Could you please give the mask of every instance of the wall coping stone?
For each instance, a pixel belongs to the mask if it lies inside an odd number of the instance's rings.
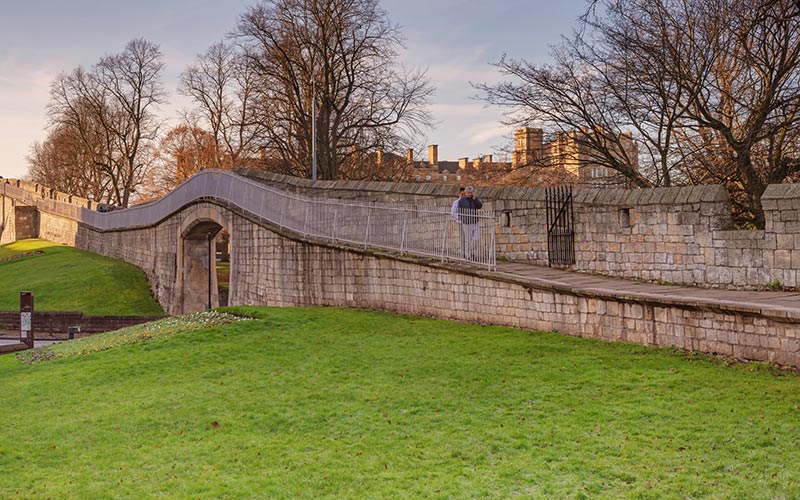
[[[769,184],[766,189],[761,198],[763,200],[773,200],[789,198],[796,198],[800,197],[800,184]]]
[[[729,196],[725,188],[719,185],[704,185],[661,188],[633,189],[577,187],[573,194],[574,203],[625,206],[672,204],[682,202],[690,203],[713,202],[729,202]],[[314,181],[271,172],[249,169],[235,169],[234,173],[256,180],[279,183],[297,188],[304,188],[318,190],[346,190],[385,194],[406,194],[424,196],[455,198],[455,185],[377,181],[320,180]],[[545,200],[545,188],[509,186],[480,186],[479,197],[490,200],[522,199],[535,202]],[[800,184],[770,184],[762,197],[768,199],[791,197],[800,197]],[[71,204],[83,207],[90,207],[90,200],[52,190],[50,195]],[[5,182],[45,196],[45,189],[40,185],[17,179],[4,179]]]
[[[726,189],[720,185],[704,185],[635,189],[578,187],[574,189],[574,203],[623,206],[673,204],[679,199],[686,199],[688,203],[713,202],[729,202],[729,196]],[[396,182],[309,180],[270,172],[251,169],[235,169],[234,173],[259,181],[273,182],[297,188],[355,191],[388,194],[406,194],[422,196],[454,197],[456,187],[452,185]],[[544,201],[546,192],[545,188],[534,187],[496,186],[480,186],[479,197],[492,200],[515,199],[524,199],[530,201]]]

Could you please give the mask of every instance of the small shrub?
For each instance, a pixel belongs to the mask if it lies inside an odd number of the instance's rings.
[[[768,290],[773,291],[783,291],[784,287],[782,283],[778,278],[772,280],[766,285]]]

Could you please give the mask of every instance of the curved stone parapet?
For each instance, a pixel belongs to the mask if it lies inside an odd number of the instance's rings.
[[[496,218],[491,214],[475,214],[481,232],[488,236],[480,240],[478,249],[466,258],[462,253],[461,228],[450,216],[450,207],[425,207],[318,198],[292,194],[263,184],[228,171],[210,169],[199,172],[159,200],[128,208],[104,213],[58,199],[44,198],[37,193],[8,184],[3,184],[3,194],[35,206],[40,210],[76,221],[98,231],[117,231],[138,229],[153,226],[190,204],[205,200],[212,200],[236,208],[257,218],[299,234],[362,247],[396,251],[445,260],[468,261],[493,268],[495,264],[495,232]]]

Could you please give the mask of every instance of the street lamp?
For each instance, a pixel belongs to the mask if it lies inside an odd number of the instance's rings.
[[[317,118],[316,95],[315,84],[312,80],[311,84],[312,88],[312,178],[315,182],[317,179],[317,122]]]

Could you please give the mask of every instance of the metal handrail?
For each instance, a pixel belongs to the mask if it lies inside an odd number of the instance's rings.
[[[475,224],[464,225],[452,219],[449,207],[350,201],[331,198],[310,197],[286,192],[227,171],[217,170],[202,170],[160,199],[125,209],[102,213],[71,203],[42,198],[35,193],[6,184],[6,195],[37,207],[41,210],[74,220],[101,231],[126,230],[152,226],[176,212],[182,207],[202,199],[216,199],[305,237],[316,237],[364,248],[382,249],[443,260],[469,262],[496,269],[495,229],[498,221],[493,214],[477,211],[464,211],[461,217]]]

